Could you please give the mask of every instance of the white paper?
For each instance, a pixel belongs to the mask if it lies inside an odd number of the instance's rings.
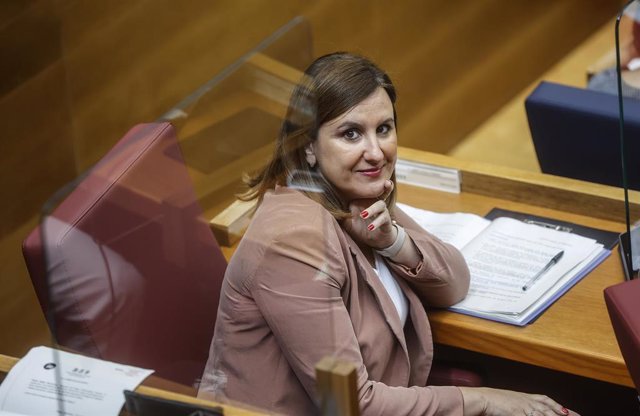
[[[597,241],[578,235],[529,224],[507,217],[500,218],[490,221],[475,214],[459,213],[436,213],[401,204],[397,205],[426,230],[444,241],[452,244],[461,251],[469,267],[471,275],[470,288],[466,298],[450,309],[504,322],[517,323],[526,322],[530,316],[564,290],[597,259],[602,260],[603,252],[609,253]],[[541,276],[526,292],[521,288],[561,250],[565,252],[559,262]]]
[[[396,203],[398,207],[415,221],[423,228],[443,241],[451,244],[460,250],[475,237],[491,224],[491,221],[474,214],[462,213],[438,213],[424,210],[400,203]]]
[[[44,347],[34,347],[11,370],[0,387],[0,411],[24,415],[58,415],[71,416],[118,415],[124,403],[123,390],[133,390],[154,371],[86,357]]]
[[[467,297],[455,307],[489,312],[521,313],[536,301],[565,275],[593,253],[599,252],[603,247],[593,240],[577,235],[528,224],[509,218],[497,218],[484,232],[480,237],[470,242],[462,251],[472,273],[471,285]],[[560,261],[547,271],[525,292],[521,288],[561,250],[565,252]]]

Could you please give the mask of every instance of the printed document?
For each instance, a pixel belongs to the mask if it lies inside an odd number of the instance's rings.
[[[455,311],[522,326],[531,321],[610,253],[596,240],[575,234],[526,223],[512,218],[501,217],[491,221],[474,214],[459,213],[445,214],[434,213],[402,204],[397,205],[430,233],[460,249],[471,271],[471,283],[467,298],[450,308]],[[562,258],[545,272],[526,291],[522,288],[561,251],[565,252]]]
[[[118,415],[124,403],[123,390],[133,390],[154,371],[72,354],[42,346],[33,348],[14,366],[0,386],[0,414],[35,415],[91,416],[98,415]]]

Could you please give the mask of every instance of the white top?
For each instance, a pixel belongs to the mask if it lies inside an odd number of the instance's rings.
[[[374,253],[376,267],[374,269],[394,304],[398,313],[402,325],[404,326],[408,315],[408,301],[406,297],[381,256],[376,253]]]

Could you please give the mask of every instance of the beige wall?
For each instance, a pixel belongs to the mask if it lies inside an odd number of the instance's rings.
[[[157,118],[182,98],[296,15],[303,15],[310,21],[314,56],[340,49],[369,55],[391,74],[399,90],[400,144],[445,153],[523,87],[616,13],[620,0],[533,0],[441,0],[390,2],[381,0],[336,1],[272,0],[131,0],[87,1],[25,0],[0,3],[0,123],[3,132],[0,171],[1,190],[0,221],[0,352],[21,356],[32,344],[46,342],[49,336],[21,258],[19,244],[36,222],[40,207],[54,191],[95,161],[132,125]]]

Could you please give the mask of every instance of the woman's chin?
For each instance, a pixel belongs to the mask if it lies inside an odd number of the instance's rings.
[[[378,199],[384,192],[384,185],[378,186],[380,187],[360,189],[357,191],[350,193],[350,200],[367,199]]]

